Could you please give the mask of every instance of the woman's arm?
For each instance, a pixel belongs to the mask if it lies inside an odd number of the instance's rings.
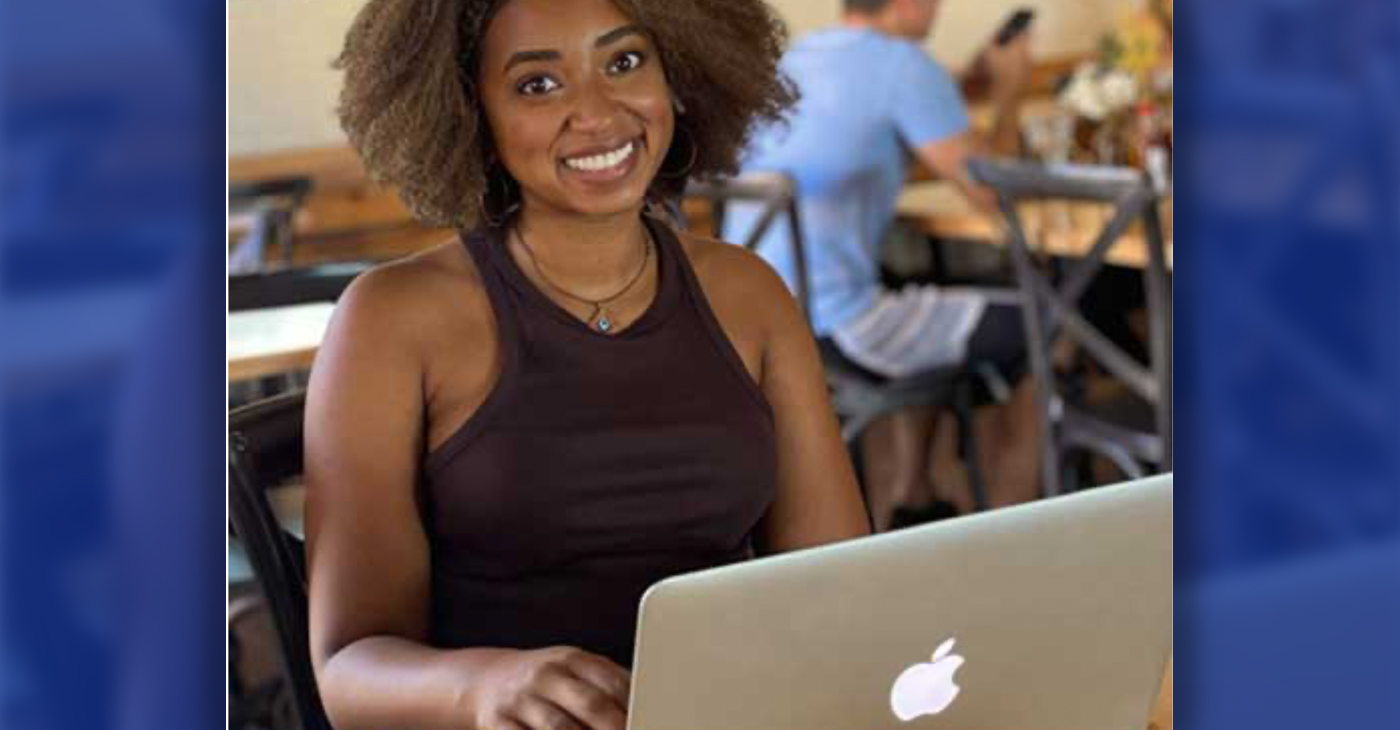
[[[404,264],[368,273],[344,294],[317,360],[307,400],[305,458],[308,493],[308,550],[311,652],[325,711],[339,730],[394,728],[437,730],[580,728],[622,730],[628,681],[625,671],[605,660],[575,649],[557,648],[530,652],[495,649],[442,650],[428,646],[430,555],[417,499],[418,467],[425,443],[424,334],[433,328],[422,320],[433,306],[422,265]]]
[[[778,473],[775,500],[755,537],[760,552],[768,553],[799,549],[868,534],[869,524],[862,498],[835,419],[817,349],[805,317],[780,277],[759,256],[738,246],[683,233],[689,256],[713,311],[773,410],[777,440]]]
[[[308,392],[305,428],[305,476],[308,488],[307,533],[311,651],[323,703],[331,720],[342,730],[379,727],[464,728],[468,711],[461,691],[472,658],[426,647],[429,585],[428,549],[414,492],[424,437],[421,347],[411,326],[413,296],[404,287],[407,272],[381,268],[357,280],[342,297],[317,358]]]
[[[870,522],[828,396],[824,372],[808,322],[783,281],[761,257],[739,246],[685,235],[692,263],[714,312],[770,404],[775,420],[778,468],[775,501],[755,536],[760,553],[777,553],[868,535]]]
[[[761,387],[773,410],[777,432],[778,478],[776,499],[763,523],[761,547],[765,552],[784,552],[862,536],[869,533],[869,520],[852,466],[840,435],[818,351],[806,318],[780,278],[764,262],[753,256],[757,266],[752,278],[755,291],[769,317],[763,354]]]

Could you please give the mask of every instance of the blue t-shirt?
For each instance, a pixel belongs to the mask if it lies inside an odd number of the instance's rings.
[[[878,294],[878,245],[895,214],[896,202],[906,178],[906,157],[914,148],[959,134],[968,129],[968,115],[958,88],[948,72],[912,42],[864,29],[840,27],[809,35],[792,46],[780,64],[803,95],[787,122],[758,130],[742,164],[743,172],[783,172],[797,182],[811,289],[814,329],[822,336],[854,319],[873,305]],[[773,224],[758,250],[795,291],[796,278],[785,218]],[[756,206],[735,204],[726,212],[724,239],[741,242],[757,220]]]

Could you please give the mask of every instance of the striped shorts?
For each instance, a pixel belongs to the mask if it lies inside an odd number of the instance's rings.
[[[968,342],[989,304],[1019,305],[1019,295],[1013,289],[961,288],[911,285],[900,290],[883,292],[872,307],[863,314],[831,333],[830,337],[849,359],[867,370],[889,378],[903,378],[917,373],[964,363]]]

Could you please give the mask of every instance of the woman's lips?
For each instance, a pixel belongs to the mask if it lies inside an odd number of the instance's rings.
[[[644,148],[644,140],[639,137],[627,141],[613,149],[591,154],[571,157],[561,160],[560,165],[570,176],[589,182],[605,182],[617,180],[627,176],[636,166],[640,151]]]

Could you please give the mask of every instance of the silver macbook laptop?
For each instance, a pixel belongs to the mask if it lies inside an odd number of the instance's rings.
[[[677,577],[655,585],[642,601],[634,668],[629,730],[874,730],[916,728],[970,730],[1138,730],[1146,727],[1173,643],[1173,539],[1172,478],[1168,475],[830,546]]]

